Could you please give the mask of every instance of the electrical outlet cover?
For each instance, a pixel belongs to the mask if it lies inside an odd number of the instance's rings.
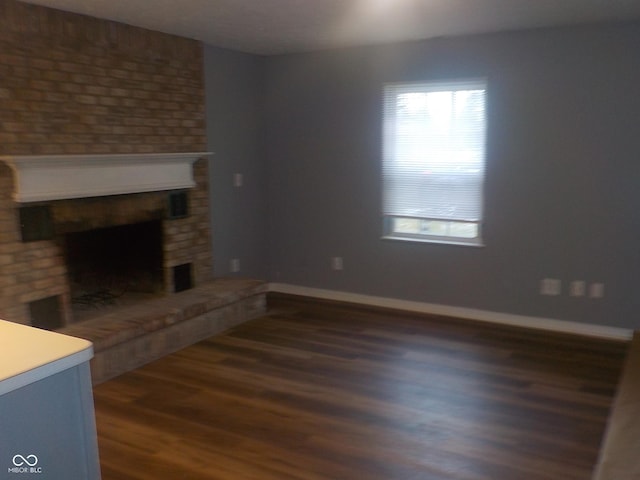
[[[604,283],[601,283],[597,282],[590,285],[589,294],[590,297],[595,299],[599,299],[604,297]]]
[[[561,291],[561,281],[558,279],[546,278],[541,281],[540,290],[540,294],[542,295],[555,296],[560,295]]]
[[[581,280],[576,280],[571,282],[570,287],[570,296],[576,297],[580,297],[585,296],[586,292],[586,282]]]

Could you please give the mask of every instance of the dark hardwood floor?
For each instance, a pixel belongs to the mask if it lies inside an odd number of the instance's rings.
[[[271,296],[271,315],[245,324],[96,387],[94,392],[103,479],[340,480],[445,480],[589,480],[592,472],[628,344],[440,318],[347,307],[328,303],[309,303],[281,296]]]

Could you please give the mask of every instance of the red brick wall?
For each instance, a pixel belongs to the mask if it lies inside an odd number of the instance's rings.
[[[26,4],[12,0],[0,0],[0,155],[41,154],[159,153],[204,151],[206,147],[204,108],[203,48],[199,42],[117,23]],[[27,302],[60,294],[68,307],[68,287],[65,279],[66,271],[60,250],[53,241],[21,243],[16,205],[10,195],[13,180],[10,169],[0,162],[0,318],[29,324]],[[165,269],[193,260],[197,284],[210,276],[211,266],[206,161],[198,161],[195,170],[198,187],[190,192],[192,215],[188,218],[165,223]]]
[[[13,0],[0,0],[0,99],[1,105],[0,154],[108,153],[202,151],[205,146],[202,45],[195,41],[111,22],[21,3]]]

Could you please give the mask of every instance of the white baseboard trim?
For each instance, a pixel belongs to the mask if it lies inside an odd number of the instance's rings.
[[[269,283],[269,291],[336,301],[421,313],[439,315],[480,321],[520,327],[616,340],[630,340],[633,335],[633,331],[629,329],[581,323],[571,321],[519,315],[444,305],[373,296],[279,283]]]

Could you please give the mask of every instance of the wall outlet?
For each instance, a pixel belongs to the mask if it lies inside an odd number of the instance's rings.
[[[233,186],[236,187],[242,187],[244,182],[243,175],[242,173],[235,173],[233,176]]]
[[[541,280],[540,287],[540,295],[556,296],[561,294],[561,281],[558,279],[546,278]]]
[[[570,283],[569,291],[569,295],[573,297],[581,297],[585,296],[586,292],[586,282],[582,280],[575,280]]]
[[[236,258],[230,260],[230,270],[232,273],[236,273],[240,271],[240,260]]]
[[[589,291],[589,297],[595,299],[600,299],[604,297],[604,283],[597,282],[590,284]]]
[[[343,258],[341,257],[332,257],[331,260],[331,266],[332,270],[341,271],[344,267],[343,262]]]

